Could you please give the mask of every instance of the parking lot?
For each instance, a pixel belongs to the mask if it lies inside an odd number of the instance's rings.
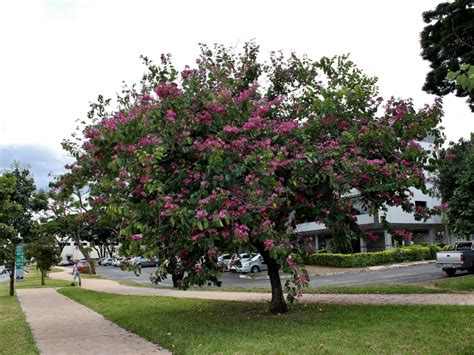
[[[401,268],[376,271],[353,272],[340,274],[335,274],[315,276],[311,276],[310,286],[314,288],[328,286],[353,286],[376,285],[403,284],[424,283],[447,278],[445,274],[433,264],[427,264]],[[266,273],[262,272],[257,276],[250,274],[243,274],[227,272],[222,274],[223,287],[261,288],[270,287],[270,282],[266,277]],[[97,266],[97,273],[106,277],[121,280],[138,282],[150,284],[149,278],[149,274],[156,271],[156,267],[143,268],[141,273],[138,277],[132,272],[122,271],[120,268],[111,266]],[[160,284],[167,285],[173,285],[170,278]],[[455,277],[461,277],[467,273],[460,273]]]

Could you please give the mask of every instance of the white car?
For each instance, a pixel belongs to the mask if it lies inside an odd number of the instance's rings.
[[[106,258],[101,262],[101,266],[109,266],[113,265],[114,259],[112,258]]]
[[[112,264],[115,267],[119,267],[121,266],[121,262],[123,258],[118,258],[114,259],[114,260]]]
[[[228,265],[229,270],[233,271],[233,272],[237,271],[237,267],[239,260],[241,264],[246,261],[253,258],[254,257],[259,254],[253,253],[242,253],[237,256],[238,255],[234,255],[229,262]]]
[[[217,264],[222,267],[223,271],[229,271],[229,264],[231,260],[234,257],[230,254],[223,254],[217,258]]]
[[[257,254],[251,258],[244,261],[241,261],[241,266],[237,266],[236,269],[237,272],[247,273],[249,272],[256,273],[262,271],[269,269],[268,268],[263,258],[260,254]]]

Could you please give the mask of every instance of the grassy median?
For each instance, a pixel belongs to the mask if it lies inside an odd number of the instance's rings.
[[[266,304],[260,303],[181,299],[165,297],[127,296],[100,293],[81,289],[65,288],[59,292],[95,310],[122,327],[179,354],[225,353],[252,354],[275,353],[281,354],[348,353],[365,353],[474,354],[474,334],[472,322],[474,315],[474,307],[440,306],[365,306],[298,304],[292,306],[290,313],[276,316],[265,313]],[[446,335],[446,328],[451,336]]]

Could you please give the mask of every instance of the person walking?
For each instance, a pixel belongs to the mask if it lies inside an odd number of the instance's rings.
[[[75,286],[75,281],[77,277],[78,280],[78,286],[81,287],[81,265],[80,265],[78,260],[75,260],[73,268],[73,279],[71,285],[71,286]]]

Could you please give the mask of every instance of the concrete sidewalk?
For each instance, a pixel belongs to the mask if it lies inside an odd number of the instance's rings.
[[[309,303],[336,304],[359,304],[412,305],[474,305],[474,293],[467,293],[463,294],[304,294],[300,302]],[[181,298],[209,299],[218,300],[241,301],[267,302],[272,298],[270,293],[231,292],[215,291],[184,291],[168,288],[148,288],[128,286],[124,286],[113,280],[99,279],[92,279],[82,278],[82,288],[95,291],[125,295],[160,296],[165,296]],[[65,280],[71,280],[71,275],[65,271],[49,274],[50,278]]]
[[[17,289],[17,295],[30,326],[38,348],[41,354],[126,354],[169,354],[171,353],[142,338],[121,328],[92,310],[61,295],[51,288],[39,288],[35,289]]]

